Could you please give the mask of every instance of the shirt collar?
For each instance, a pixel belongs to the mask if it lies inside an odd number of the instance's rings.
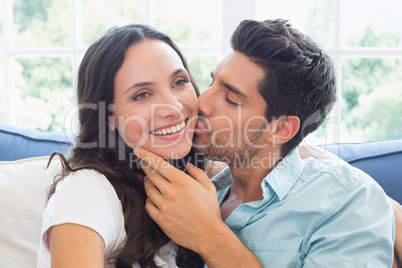
[[[283,199],[288,193],[301,175],[304,169],[304,163],[299,156],[298,147],[289,152],[285,157],[263,180],[261,184],[262,189],[263,193],[263,203],[272,198],[272,191],[276,194],[279,200],[284,200]],[[217,191],[225,189],[231,185],[231,176],[230,171],[228,167],[227,167],[221,171],[221,172],[211,179],[217,189]]]
[[[304,167],[304,163],[299,156],[298,148],[295,148],[283,158],[275,168],[266,176],[261,184],[264,199],[272,197],[270,193],[272,189],[281,201],[288,193],[301,175],[303,171]]]

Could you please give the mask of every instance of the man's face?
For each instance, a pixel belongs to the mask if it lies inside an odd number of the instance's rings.
[[[199,98],[199,110],[200,116],[195,133],[194,143],[198,151],[202,153],[207,157],[232,164],[236,157],[241,161],[245,157],[253,157],[263,149],[267,147],[266,138],[268,134],[267,127],[267,123],[264,115],[266,103],[262,96],[258,93],[257,86],[259,82],[263,79],[264,73],[262,69],[242,54],[231,50],[218,62],[211,72],[212,82],[209,88]]]

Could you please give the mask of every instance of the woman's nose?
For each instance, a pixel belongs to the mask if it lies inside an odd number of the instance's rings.
[[[163,96],[162,96],[161,100],[158,104],[154,104],[154,108],[155,114],[156,115],[160,117],[178,117],[183,116],[182,113],[183,109],[183,105],[179,99],[173,94],[167,94]]]

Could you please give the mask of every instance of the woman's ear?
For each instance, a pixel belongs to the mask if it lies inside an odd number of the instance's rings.
[[[300,119],[296,116],[290,115],[292,116],[285,116],[278,118],[280,119],[275,120],[270,123],[272,131],[271,135],[268,136],[268,142],[272,143],[273,144],[283,144],[287,142],[293,138],[297,133],[299,131],[300,125]]]
[[[116,128],[115,123],[115,117],[113,116],[109,116],[109,118],[108,122],[109,128],[111,131],[115,131]]]

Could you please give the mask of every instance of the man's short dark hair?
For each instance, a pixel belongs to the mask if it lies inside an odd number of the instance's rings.
[[[300,120],[300,128],[297,134],[289,141],[282,146],[281,154],[284,156],[300,144],[304,137],[318,128],[322,123],[336,101],[336,82],[334,66],[331,58],[308,37],[292,27],[286,20],[267,20],[262,22],[251,20],[243,20],[233,34],[231,40],[232,48],[237,52],[241,53],[264,70],[265,76],[263,80],[258,82],[258,90],[267,103],[265,115],[269,122],[284,115],[296,115]]]

